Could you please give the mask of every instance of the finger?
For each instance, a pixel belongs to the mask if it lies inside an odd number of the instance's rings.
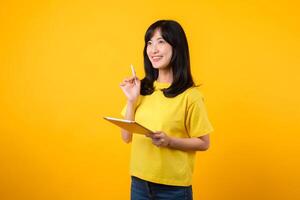
[[[133,79],[133,77],[129,77],[127,78],[126,78],[122,81],[127,82],[131,82]]]
[[[162,146],[162,142],[160,141],[158,141],[157,144],[158,147],[161,147]]]
[[[157,139],[157,140],[161,138],[162,136],[162,135],[158,133],[154,133],[152,136],[152,138]]]
[[[161,143],[160,139],[154,139],[152,140],[155,145],[160,145]]]
[[[133,84],[133,80],[131,79],[124,79],[122,83],[120,85],[124,86],[128,85],[132,85]]]
[[[137,84],[135,85],[140,85],[141,83],[141,82],[139,78],[135,76],[134,78],[134,76],[132,77],[131,77],[130,81],[133,83]]]
[[[142,85],[141,84],[141,82],[136,76],[136,79],[135,79],[138,86]]]
[[[159,147],[160,146],[160,142],[158,141],[153,140],[152,142],[154,145]]]
[[[129,83],[122,83],[119,85],[121,88],[125,88],[128,84]]]
[[[125,82],[121,82],[120,85],[121,86],[125,86],[127,84]]]
[[[129,82],[127,81],[129,80],[125,79],[119,84],[121,85],[125,85]]]
[[[125,83],[132,84],[134,83],[134,79],[128,79],[124,81]]]
[[[125,79],[127,81],[132,81],[136,79],[136,77],[132,76]]]
[[[154,139],[155,132],[151,132],[151,133],[146,134],[146,136],[152,139]]]

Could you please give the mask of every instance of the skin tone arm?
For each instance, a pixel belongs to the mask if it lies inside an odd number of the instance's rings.
[[[127,101],[127,107],[125,115],[125,119],[134,121],[134,117],[135,109],[136,106],[134,102]],[[121,129],[121,134],[123,141],[127,143],[131,142],[132,138],[132,133],[124,129]]]
[[[135,119],[135,111],[137,103],[138,98],[140,94],[140,80],[136,77],[130,77],[132,78],[125,79],[120,85],[120,86],[127,98],[127,108],[125,114],[125,119],[134,121],[133,120]],[[131,142],[132,138],[132,133],[129,132],[123,129],[121,129],[121,134],[123,141],[127,143]]]
[[[181,138],[171,137],[164,133],[164,132],[159,131],[152,134],[149,134],[146,136],[152,139],[152,143],[158,147],[164,147],[185,151],[206,151],[209,147],[210,140],[209,135],[205,135],[197,138]]]

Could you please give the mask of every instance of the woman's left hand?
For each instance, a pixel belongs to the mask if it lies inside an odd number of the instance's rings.
[[[169,146],[171,139],[167,134],[161,131],[156,131],[156,132],[149,134],[145,135],[148,137],[152,139],[152,143],[158,147],[165,147]]]

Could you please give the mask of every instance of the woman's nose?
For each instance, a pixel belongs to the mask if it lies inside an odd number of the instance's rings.
[[[158,49],[156,45],[154,45],[156,44],[152,45],[152,50],[151,48],[152,53],[157,53],[158,51]]]

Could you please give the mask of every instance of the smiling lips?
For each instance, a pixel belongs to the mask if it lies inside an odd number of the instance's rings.
[[[151,57],[153,61],[153,62],[157,62],[164,56],[153,56]]]

